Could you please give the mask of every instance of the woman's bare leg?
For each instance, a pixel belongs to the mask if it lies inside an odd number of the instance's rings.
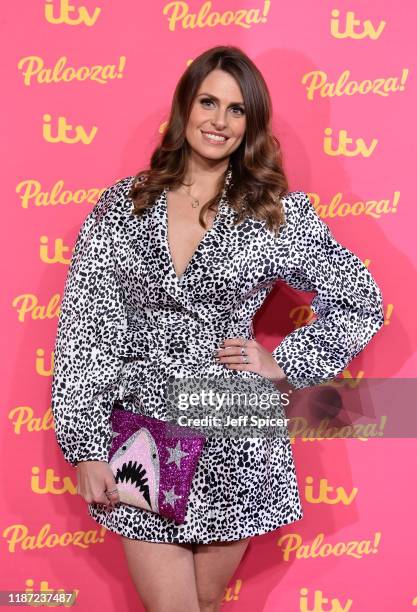
[[[251,538],[249,537],[241,540],[228,542],[216,542],[212,544],[193,544],[196,576],[197,595],[201,612],[219,612],[221,603],[226,588],[241,560]]]
[[[155,543],[132,539],[121,536],[121,540],[123,545],[130,573],[141,600],[147,612],[200,612],[196,588],[196,580],[192,544],[175,544]]]

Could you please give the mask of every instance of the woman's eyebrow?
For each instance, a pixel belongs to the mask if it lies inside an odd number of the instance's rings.
[[[217,102],[220,102],[219,98],[212,94],[204,92],[202,92],[198,94],[199,96],[204,95],[206,95],[212,98]],[[239,105],[244,106],[244,103],[242,102],[231,102],[230,105]]]

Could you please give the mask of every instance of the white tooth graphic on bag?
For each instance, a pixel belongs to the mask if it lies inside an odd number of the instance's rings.
[[[160,466],[156,443],[147,428],[141,428],[126,440],[113,456],[110,462],[113,471],[121,502],[139,506],[158,513],[158,503],[160,472]]]

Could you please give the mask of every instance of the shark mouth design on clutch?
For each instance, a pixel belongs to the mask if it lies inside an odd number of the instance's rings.
[[[159,495],[160,465],[156,442],[148,429],[142,427],[125,441],[115,453],[110,461],[121,501],[130,504],[137,505],[145,509],[155,512],[159,511]]]
[[[182,525],[185,519],[193,479],[206,439],[198,430],[151,417],[124,408],[115,403],[111,412],[110,427],[112,439],[108,455],[108,460],[118,490],[120,502],[159,514],[166,519]]]

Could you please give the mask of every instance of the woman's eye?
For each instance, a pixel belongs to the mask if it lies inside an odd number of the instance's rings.
[[[232,107],[232,109],[234,112],[235,115],[237,113],[235,112],[237,109],[239,115],[243,115],[245,114],[245,110],[241,107],[239,106],[234,106],[236,107]],[[211,104],[214,102],[210,99],[206,98],[202,99],[199,101],[203,104]]]

